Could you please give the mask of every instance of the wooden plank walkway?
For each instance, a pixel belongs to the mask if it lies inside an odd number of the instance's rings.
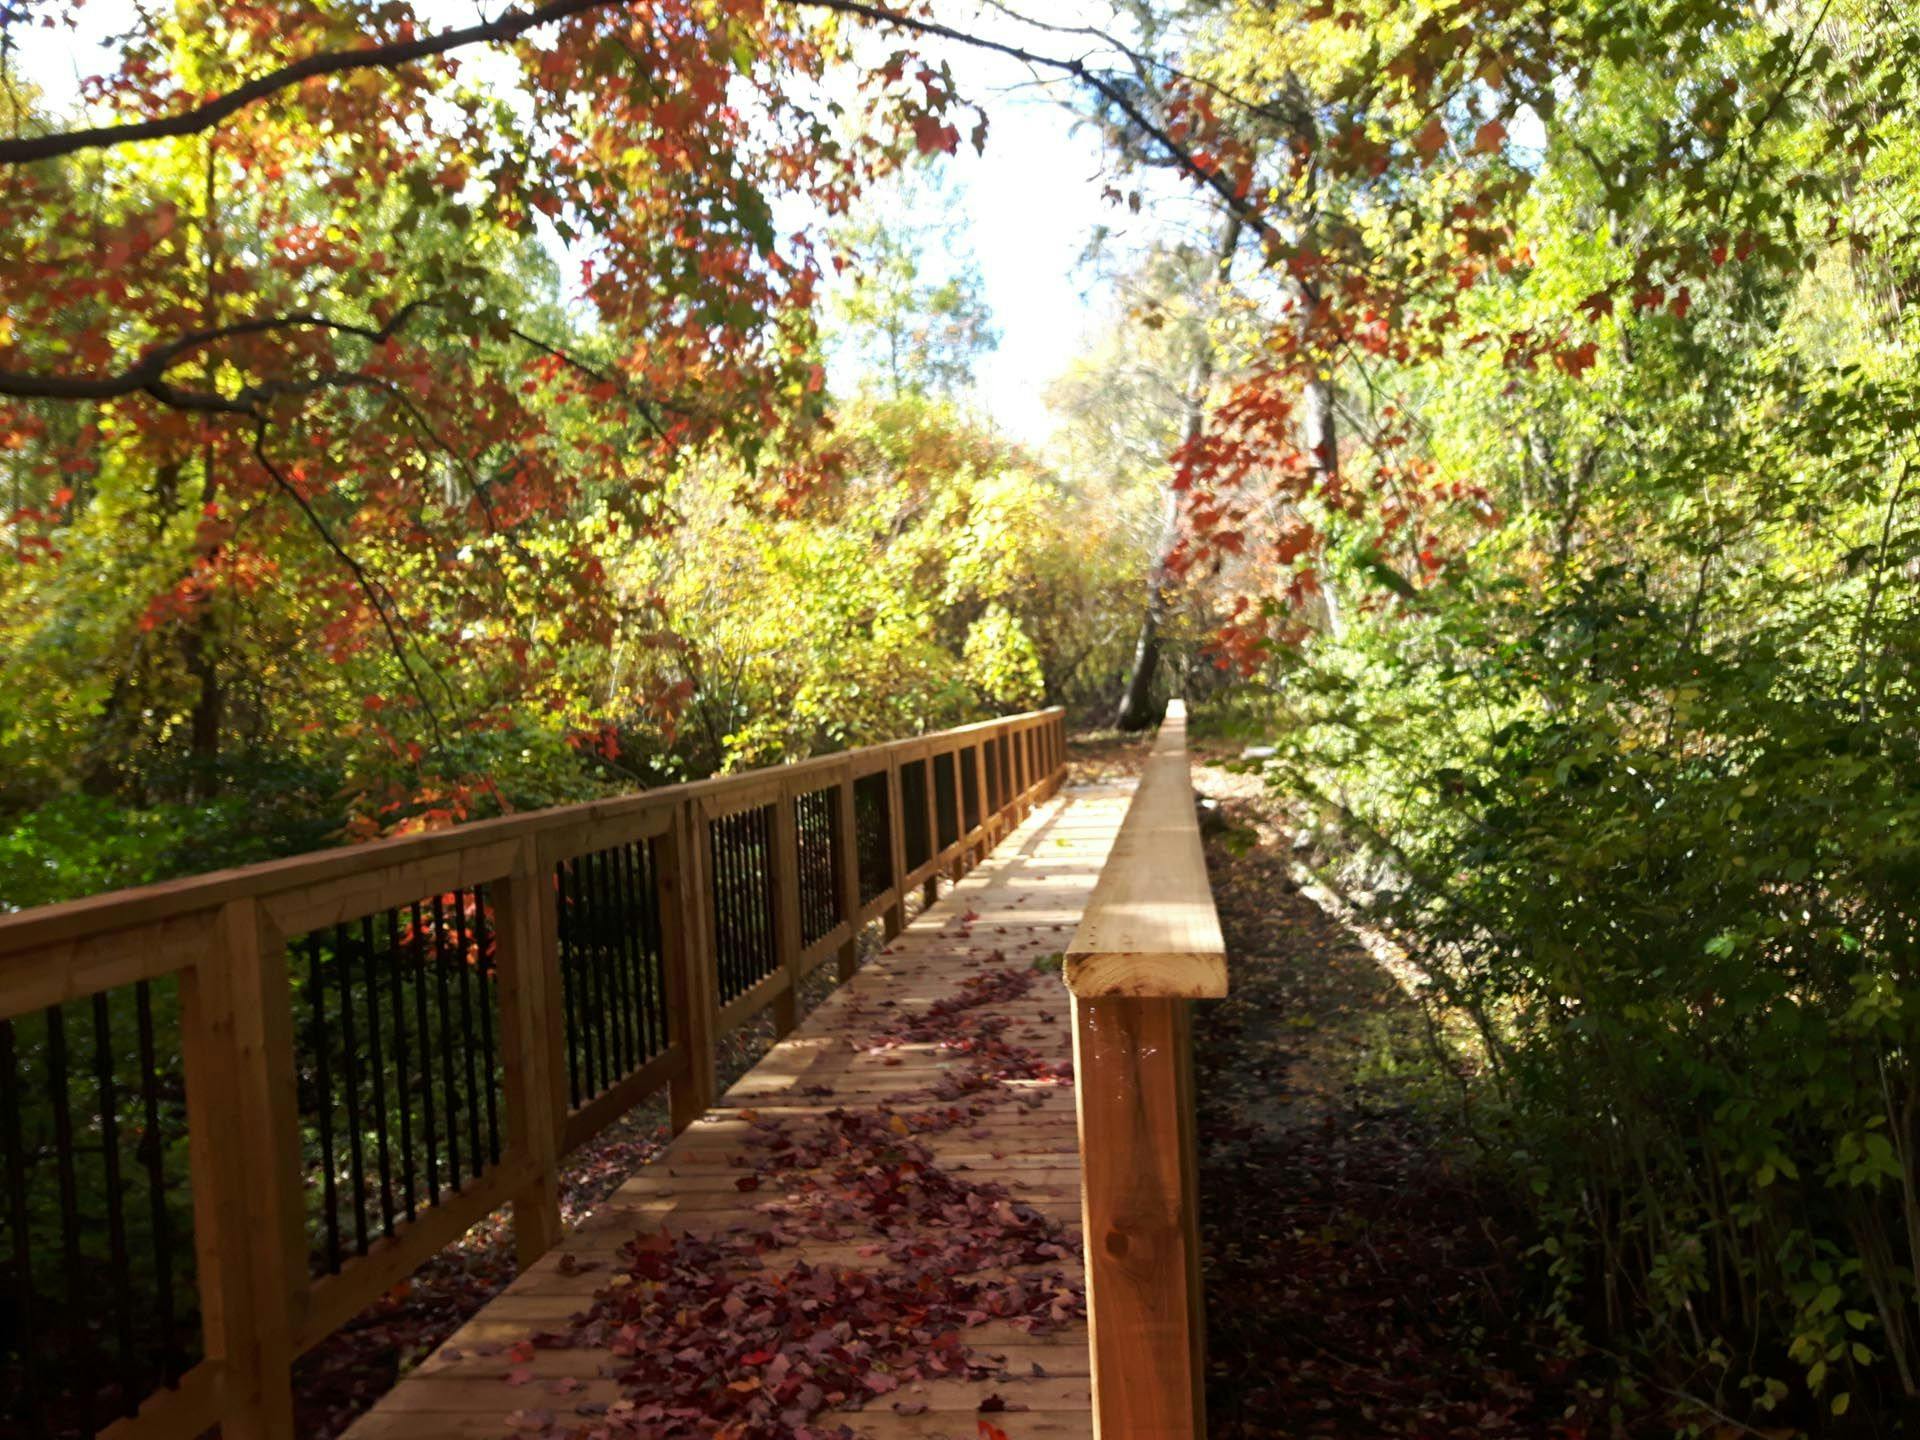
[[[1131,783],[1071,788],[1038,809],[982,863],[820,1006],[693,1125],[347,1432],[347,1440],[437,1440],[442,1437],[836,1436],[977,1440],[984,1420],[1014,1440],[1085,1440],[1092,1432],[1069,1004],[1054,958],[1066,948],[1127,809]]]

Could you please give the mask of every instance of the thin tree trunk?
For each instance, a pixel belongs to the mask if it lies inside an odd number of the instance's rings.
[[[1163,495],[1162,518],[1148,579],[1146,600],[1131,668],[1115,713],[1114,726],[1121,731],[1140,731],[1155,723],[1158,711],[1153,702],[1154,682],[1158,673],[1164,627],[1168,616],[1172,563],[1181,535],[1179,496],[1169,480]],[[1206,330],[1204,306],[1201,326],[1184,402],[1182,449],[1195,445],[1204,431],[1206,404],[1216,365],[1214,346]],[[1216,289],[1227,283],[1242,231],[1242,220],[1236,212],[1224,218],[1217,247],[1217,264],[1213,284]]]
[[[180,639],[182,664],[198,688],[189,724],[190,763],[188,779],[188,799],[198,802],[211,797],[217,790],[225,698],[219,666],[219,640],[212,612],[211,596],[203,597],[186,619]],[[219,216],[216,204],[215,142],[210,138],[205,145],[204,172],[205,241],[202,310],[204,324],[211,329],[219,324],[217,273],[219,249]],[[202,479],[200,502],[203,513],[212,513],[219,496],[213,439],[210,434],[203,440],[201,457]],[[210,392],[216,385],[216,367],[212,352],[208,352],[206,383]]]

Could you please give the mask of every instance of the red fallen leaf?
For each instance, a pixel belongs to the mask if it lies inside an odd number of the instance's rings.
[[[505,1357],[509,1362],[516,1364],[523,1364],[532,1360],[535,1349],[532,1339],[524,1339],[515,1343],[506,1350]]]
[[[981,1420],[977,1422],[981,1440],[1009,1440],[1007,1433],[986,1421]]]
[[[761,1184],[759,1176],[745,1176],[735,1180],[736,1187],[739,1191],[748,1192],[757,1190]]]
[[[529,1383],[535,1378],[532,1369],[527,1367],[521,1367],[510,1371],[503,1377],[506,1384],[516,1387],[524,1386]]]
[[[548,1387],[550,1393],[560,1396],[565,1396],[584,1388],[585,1382],[576,1377],[565,1377],[552,1382]]]
[[[510,1429],[529,1432],[543,1432],[551,1429],[556,1421],[553,1411],[542,1409],[521,1409],[511,1412],[506,1418],[506,1423]]]

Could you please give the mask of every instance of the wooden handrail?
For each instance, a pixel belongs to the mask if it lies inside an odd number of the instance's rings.
[[[911,890],[969,870],[1063,780],[1064,713],[1056,708],[752,772],[333,850],[0,916],[0,1203],[12,1224],[41,1162],[20,1144],[22,1053],[44,1011],[44,1067],[71,1002],[89,1000],[102,1034],[120,1038],[138,1018],[140,1054],[113,1059],[158,1101],[157,1070],[182,1075],[202,1359],[98,1433],[107,1440],[173,1440],[219,1427],[226,1440],[292,1440],[291,1362],[491,1211],[509,1204],[523,1264],[558,1243],[560,1157],[664,1087],[676,1131],[695,1121],[714,1100],[718,1040],[765,1009],[790,1029],[800,982],[829,960],[851,975],[866,925],[897,934]],[[351,1122],[351,1174],[315,1158],[311,1133],[334,1123],[336,1094],[374,1113]],[[158,984],[177,992],[179,1051],[154,1055],[151,1018]],[[410,1120],[426,1126],[424,1180],[411,1152]],[[315,1174],[325,1180],[324,1225],[312,1232]],[[922,803],[911,817],[901,803],[903,773]],[[16,1319],[31,1333],[31,1276]],[[435,1119],[447,1163],[435,1175]]]
[[[1190,1026],[1191,1000],[1226,995],[1225,951],[1206,870],[1191,787],[1184,703],[1173,700],[1112,850],[1063,962],[1071,991],[1096,1437],[1195,1440],[1204,1435],[1204,1357],[1199,1262]]]

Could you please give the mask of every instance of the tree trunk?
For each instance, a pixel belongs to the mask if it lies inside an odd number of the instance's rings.
[[[1114,727],[1123,731],[1140,731],[1153,724],[1159,715],[1152,696],[1162,648],[1162,634],[1167,617],[1172,560],[1181,536],[1179,496],[1170,482],[1164,491],[1162,521],[1148,578],[1147,595],[1131,668],[1115,713]],[[1191,447],[1203,434],[1207,396],[1217,364],[1213,346],[1205,327],[1205,307],[1184,403],[1182,448]],[[1217,290],[1230,279],[1231,264],[1241,236],[1243,222],[1237,213],[1229,213],[1223,221],[1217,247],[1218,263],[1213,284]]]

